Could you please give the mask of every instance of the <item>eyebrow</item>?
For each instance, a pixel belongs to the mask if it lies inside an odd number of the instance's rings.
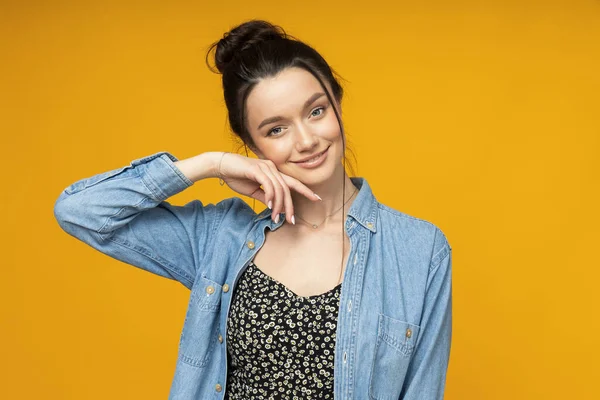
[[[325,96],[325,92],[318,92],[314,94],[313,94],[304,104],[303,108],[305,109],[313,103],[318,99],[323,96]],[[268,124],[272,123],[277,122],[283,119],[283,117],[279,116],[273,116],[275,117],[268,118],[262,121],[259,125],[257,129],[259,129]]]

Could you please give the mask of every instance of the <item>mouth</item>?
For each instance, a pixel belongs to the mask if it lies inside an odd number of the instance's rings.
[[[319,159],[322,155],[326,153],[329,148],[328,146],[326,149],[319,153],[315,154],[315,155],[305,159],[298,161],[292,161],[295,163],[300,164],[304,164],[304,163],[308,164],[313,163]]]
[[[318,167],[322,165],[325,161],[327,159],[329,147],[323,151],[312,156],[308,159],[301,161],[293,162],[299,167],[307,169],[313,169]]]

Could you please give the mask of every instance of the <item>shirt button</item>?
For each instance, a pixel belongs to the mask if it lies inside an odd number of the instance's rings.
[[[222,390],[222,386],[220,384],[216,384],[215,386],[215,390],[218,392],[221,392]]]
[[[229,290],[229,286],[228,284],[224,284],[222,288],[223,290],[223,292],[228,292]]]
[[[367,222],[367,226],[370,230],[371,229],[373,228],[373,224],[369,222],[368,224]]]
[[[406,337],[409,338],[412,336],[412,332],[411,329],[407,329],[406,332]]]
[[[219,334],[218,337],[218,341],[221,343],[223,343],[223,338],[221,334]]]
[[[213,286],[208,286],[206,289],[206,293],[210,294],[214,293],[215,290]]]
[[[248,240],[247,245],[249,249],[254,249],[255,245],[253,241],[249,241]]]

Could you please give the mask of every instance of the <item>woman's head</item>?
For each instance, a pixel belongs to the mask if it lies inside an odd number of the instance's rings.
[[[300,167],[296,162],[334,145],[335,155],[328,150],[329,164],[334,165],[331,161],[339,161],[346,149],[340,115],[343,90],[330,67],[320,54],[310,46],[287,35],[281,28],[264,21],[254,20],[242,24],[227,32],[222,39],[212,45],[207,55],[214,49],[216,67],[222,75],[224,95],[232,131],[261,158],[271,159],[282,172],[296,177],[301,170],[303,176],[307,176],[308,169]]]

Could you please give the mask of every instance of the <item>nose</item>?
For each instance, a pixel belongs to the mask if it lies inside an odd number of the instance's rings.
[[[298,152],[306,152],[314,149],[318,144],[318,139],[317,135],[313,134],[310,129],[303,124],[300,124],[297,129],[297,133],[296,148]]]

